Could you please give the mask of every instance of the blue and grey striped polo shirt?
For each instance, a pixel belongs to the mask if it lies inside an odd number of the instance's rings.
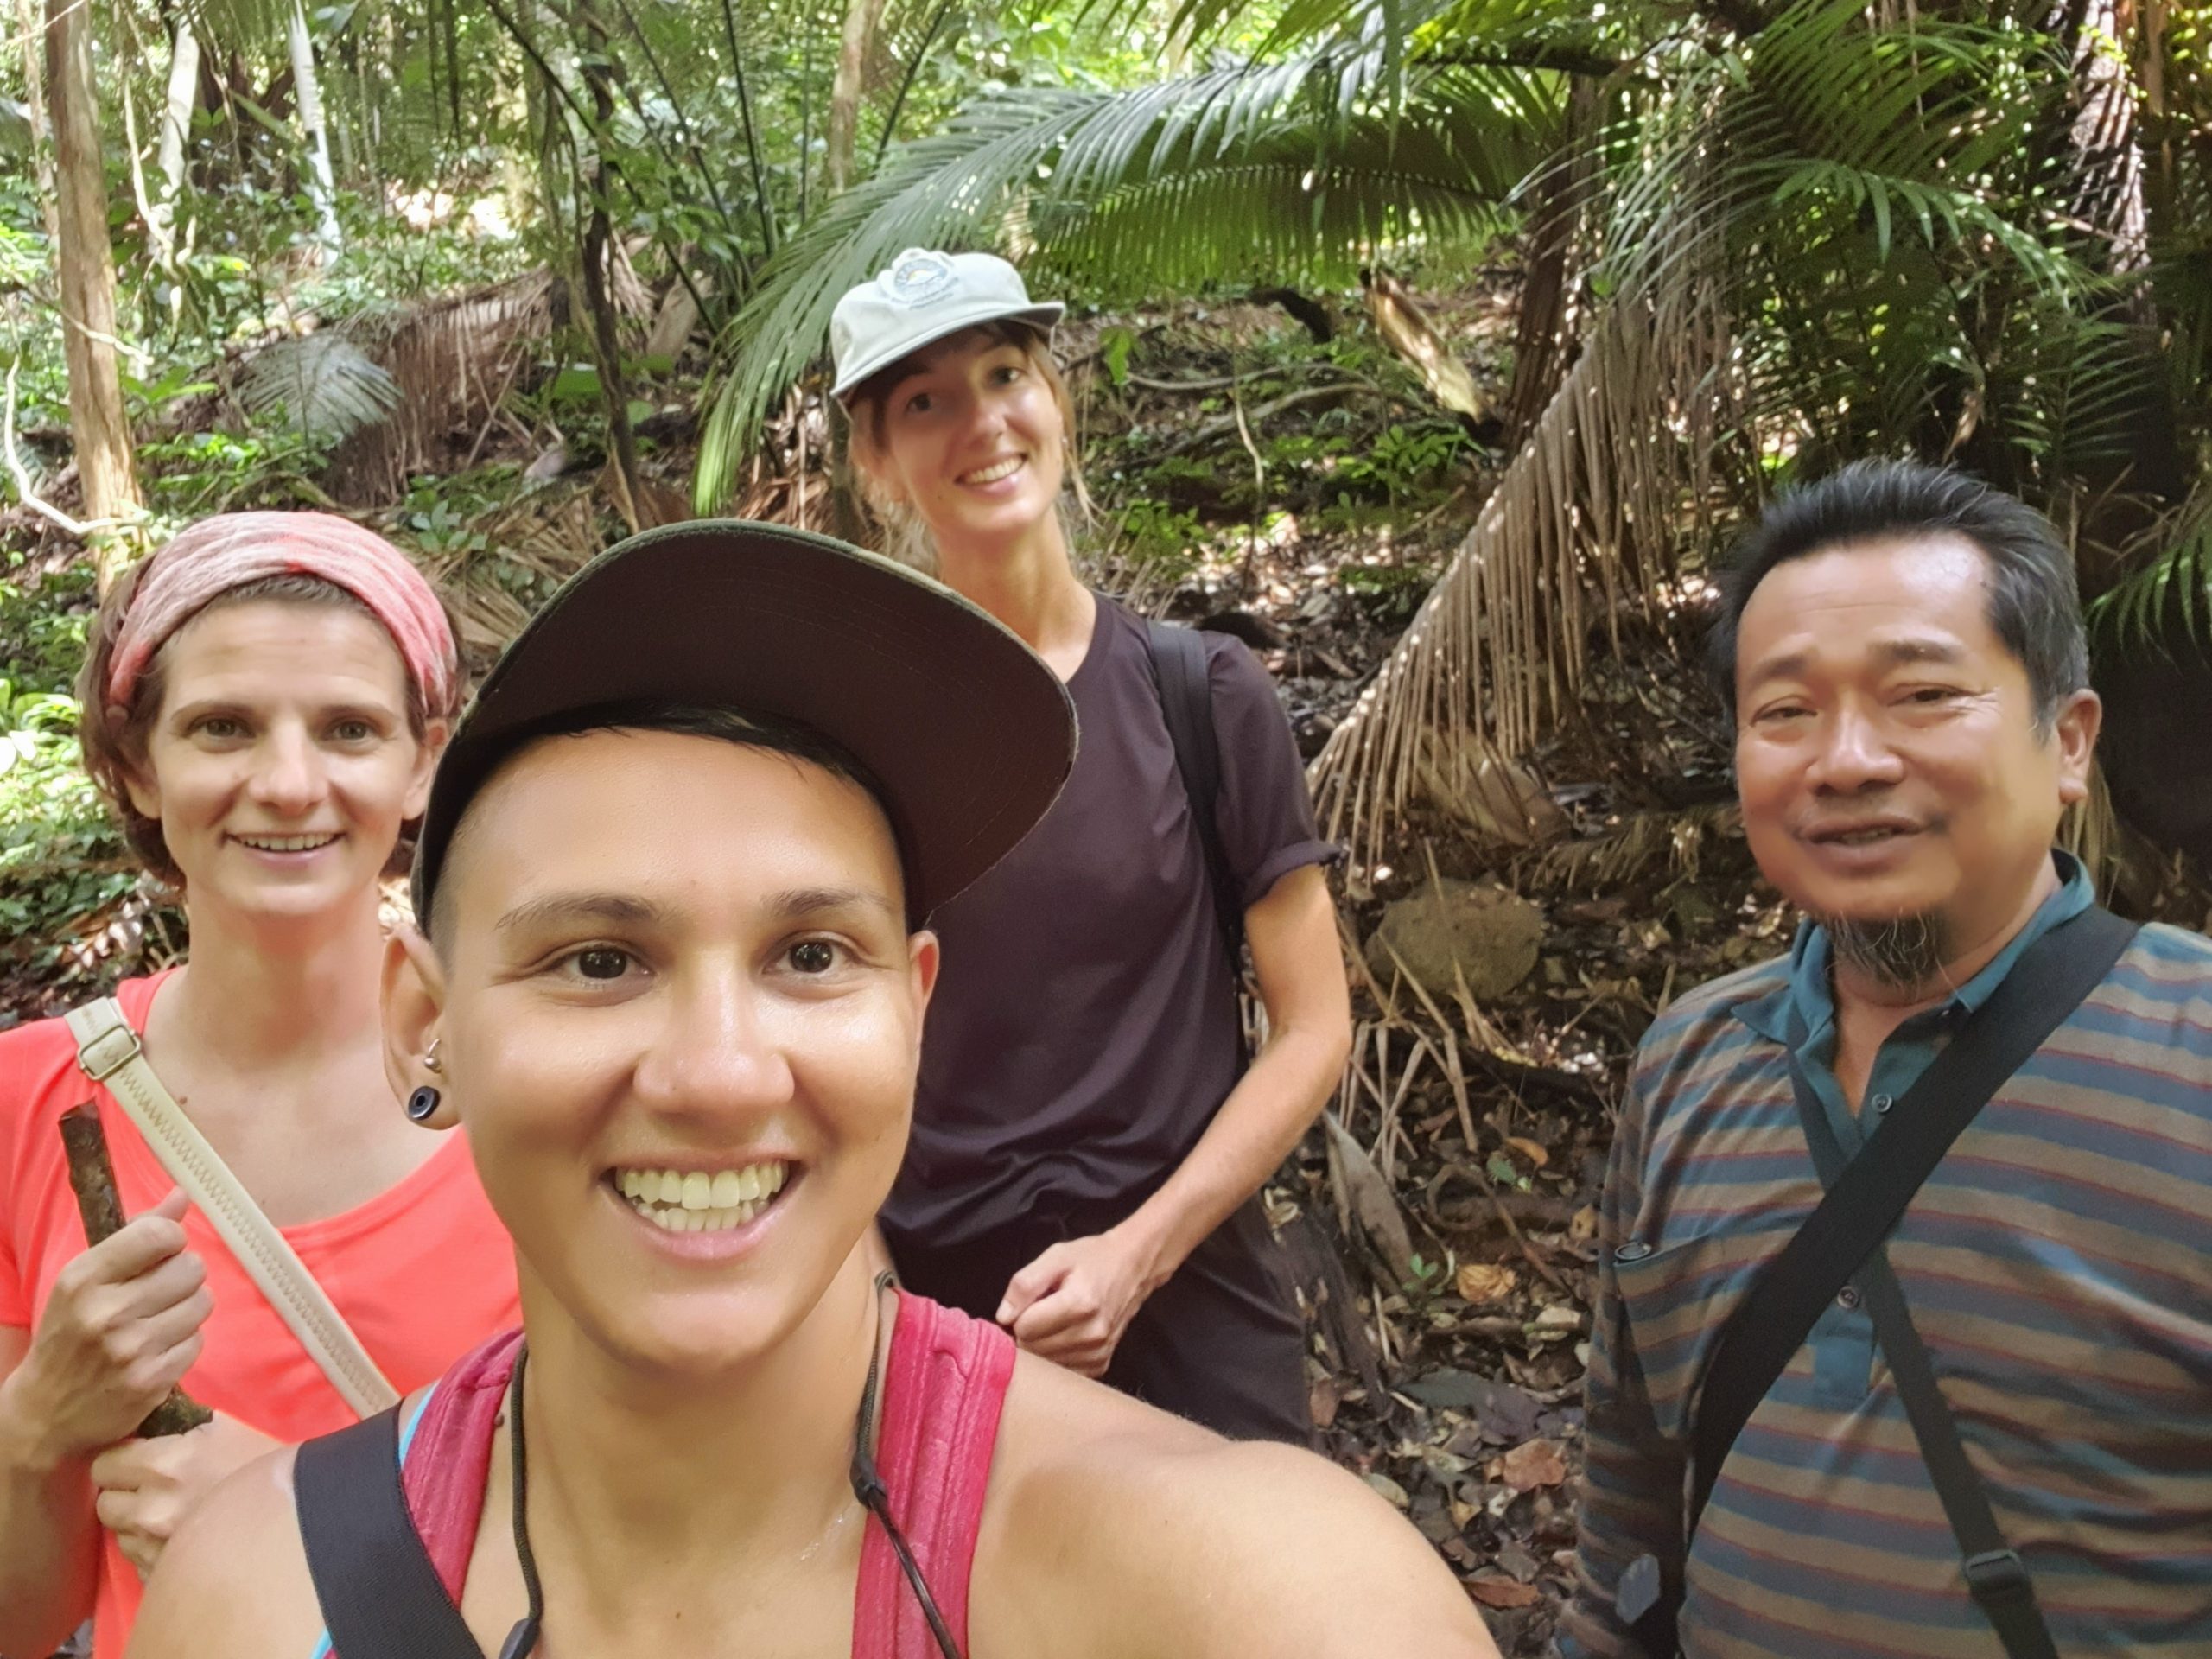
[[[2212,1655],[2212,942],[2154,925],[1964,1133],[1892,1235],[1889,1255],[2001,1528],[2026,1563],[2061,1655]],[[1819,1078],[1834,1056],[1823,938],[1808,928],[1790,956],[1701,987],[1662,1014],[1643,1041],[1620,1116],[1603,1211],[1577,1593],[1560,1638],[1568,1659],[1636,1652],[1610,1610],[1620,1571],[1640,1554],[1679,1556],[1683,1482],[1696,1385],[1724,1320],[1759,1271],[1810,1214],[1821,1195],[1787,1077],[1789,1033]],[[1751,1418],[1718,1478],[1688,1563],[1682,1647],[1694,1659],[1781,1654],[1794,1659],[2001,1659],[2001,1647],[1965,1589],[1956,1545],[1862,1309],[1833,1306]],[[1828,1076],[1816,1085],[1853,1147],[1939,1049],[1961,1015],[1946,1007],[1916,1017],[1885,1043],[1855,1118]],[[2088,902],[2087,882],[2062,855],[2065,882],[2021,936],[1951,1001],[1960,1011],[1980,1005],[2031,938]]]

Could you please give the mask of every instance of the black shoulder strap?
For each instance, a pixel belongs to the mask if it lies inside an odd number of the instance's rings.
[[[1242,964],[1244,938],[1243,918],[1216,813],[1221,777],[1205,639],[1198,631],[1150,619],[1146,625],[1147,641],[1155,689],[1173,744],[1180,776],[1200,838],[1219,930],[1233,970]]]
[[[398,1452],[397,1408],[300,1446],[295,1462],[296,1506],[309,1568],[336,1659],[485,1659],[444,1587],[405,1506]]]
[[[1896,1224],[1923,1184],[1969,1122],[2109,972],[2137,931],[2136,925],[2094,906],[2035,940],[1989,997],[1901,1098],[1789,1243],[1766,1268],[1727,1320],[1716,1344],[1696,1403],[1685,1545],[1696,1526],[1719,1467],[1745,1422],[1810,1332],[1825,1307]]]
[[[1998,1635],[2009,1659],[2057,1659],[2056,1650],[2037,1603],[2033,1584],[2019,1555],[2009,1546],[1992,1510],[1985,1487],[1972,1465],[1883,1243],[1878,1243],[1853,1279],[1863,1299],[1934,1486],[1958,1542],[1969,1591]],[[1794,1056],[1789,1064],[1797,1108],[1824,1185],[1832,1188],[1848,1167],[1847,1157],[1817,1095]]]

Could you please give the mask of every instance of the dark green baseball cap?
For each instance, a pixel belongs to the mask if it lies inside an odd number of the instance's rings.
[[[948,588],[901,564],[823,536],[784,526],[737,520],[695,520],[639,533],[599,555],[569,580],[504,652],[459,721],[436,772],[416,843],[411,887],[416,916],[428,918],[445,856],[467,805],[512,753],[564,717],[606,706],[664,701],[776,717],[809,728],[849,753],[873,778],[900,848],[911,914],[920,918],[988,871],[1045,815],[1066,780],[1077,746],[1073,705],[1056,674],[1011,631]]]

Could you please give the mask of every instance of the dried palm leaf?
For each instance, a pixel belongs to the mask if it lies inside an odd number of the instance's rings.
[[[399,395],[389,418],[354,433],[334,454],[327,486],[338,499],[359,505],[383,502],[404,494],[410,475],[437,467],[450,435],[464,426],[473,429],[492,413],[512,379],[518,356],[547,336],[552,323],[552,282],[547,272],[539,272],[425,303],[365,315],[346,322],[345,334],[388,373]]]
[[[1698,874],[1700,854],[1707,840],[1741,833],[1741,810],[1733,803],[1713,803],[1689,807],[1634,813],[1602,834],[1566,842],[1547,850],[1535,863],[1534,882],[1545,887],[1611,891],[1640,881],[1664,866],[1675,875],[1694,879]]]
[[[1711,443],[1731,334],[1713,284],[1697,272],[1649,299],[1612,304],[1478,518],[1477,523],[1389,660],[1313,764],[1312,783],[1328,834],[1353,842],[1356,856],[1372,862],[1389,823],[1421,788],[1424,770],[1471,771],[1525,753],[1578,696],[1591,628],[1612,620],[1624,594],[1643,595],[1673,572],[1669,554],[1679,523],[1700,485],[1699,456]]]

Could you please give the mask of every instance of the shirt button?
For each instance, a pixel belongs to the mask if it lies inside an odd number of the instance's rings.
[[[1633,1262],[1647,1258],[1652,1254],[1652,1247],[1647,1242],[1631,1241],[1618,1248],[1613,1254],[1617,1262]]]
[[[1859,1291],[1854,1287],[1847,1286],[1839,1292],[1837,1298],[1838,1305],[1847,1311],[1855,1311],[1860,1305],[1861,1298]]]
[[[1885,1092],[1873,1096],[1871,1103],[1877,1115],[1885,1115],[1891,1109],[1894,1103],[1892,1096]]]

